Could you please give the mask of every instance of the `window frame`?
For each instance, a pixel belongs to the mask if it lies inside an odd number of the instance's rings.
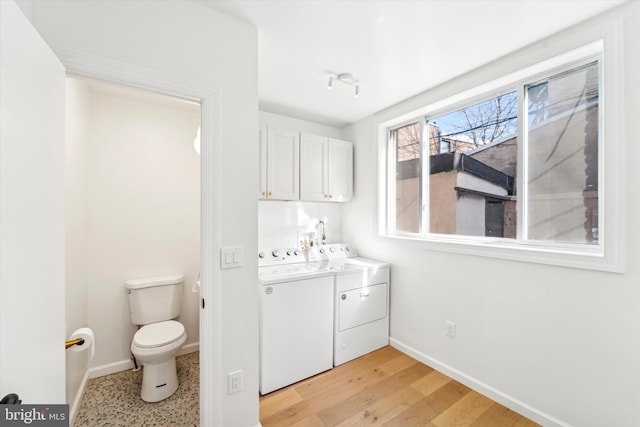
[[[378,233],[380,237],[401,240],[417,248],[448,252],[492,257],[613,272],[623,272],[625,267],[622,253],[624,242],[620,224],[623,214],[624,177],[617,175],[614,164],[623,165],[623,151],[616,139],[623,121],[616,117],[622,97],[621,88],[612,78],[615,73],[607,72],[620,64],[612,44],[615,37],[610,36],[551,57],[498,78],[433,102],[426,103],[423,107],[389,119],[378,124],[379,155],[378,222]],[[519,198],[517,208],[517,238],[513,239],[482,236],[448,235],[425,232],[429,227],[429,179],[428,168],[429,156],[422,141],[421,154],[422,168],[420,190],[421,221],[419,233],[398,232],[392,229],[389,219],[395,216],[389,195],[391,186],[395,186],[395,169],[391,169],[388,157],[392,143],[390,136],[394,130],[411,123],[420,122],[422,130],[426,119],[453,111],[515,90],[518,97],[518,158],[516,187]],[[598,62],[599,79],[598,156],[598,209],[599,239],[597,244],[526,240],[527,189],[525,183],[527,142],[526,95],[527,85],[596,61]],[[611,141],[605,148],[604,140]]]

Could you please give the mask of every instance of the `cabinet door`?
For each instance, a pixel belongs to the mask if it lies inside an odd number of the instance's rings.
[[[266,199],[267,197],[267,131],[266,129],[261,129],[259,132],[259,178],[258,199]]]
[[[329,200],[339,202],[350,201],[353,195],[353,145],[351,142],[334,139],[329,139],[328,146],[328,188],[330,197]]]
[[[269,199],[286,200],[299,200],[299,133],[296,131],[273,129],[269,128],[267,139],[267,194]]]
[[[328,169],[327,165],[328,153],[328,138],[304,133],[301,136],[300,159],[300,199],[307,201],[328,201]]]

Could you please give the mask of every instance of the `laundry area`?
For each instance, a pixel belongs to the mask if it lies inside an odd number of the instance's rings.
[[[260,391],[263,395],[317,374],[384,346],[389,343],[389,265],[358,257],[356,248],[342,242],[342,205],[350,202],[353,196],[353,143],[332,137],[340,134],[338,129],[261,112],[262,128],[260,134],[260,174],[258,212],[259,217],[258,290],[260,301]],[[281,128],[288,122],[290,129]]]
[[[0,0],[0,390],[1,420],[56,405],[72,426],[143,425],[223,427],[328,426],[363,425],[462,427],[528,426],[633,427],[640,425],[640,271],[633,262],[640,257],[639,200],[635,183],[640,181],[635,124],[640,116],[640,0],[529,0],[363,0],[359,1],[213,0]]]

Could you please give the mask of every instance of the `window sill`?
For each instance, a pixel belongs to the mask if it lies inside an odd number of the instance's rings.
[[[486,237],[460,236],[433,235],[426,237],[419,237],[414,235],[388,234],[381,234],[382,238],[405,241],[408,246],[418,249],[484,257],[573,268],[616,273],[624,273],[624,266],[618,257],[605,257],[601,245],[586,248],[582,245],[569,246],[565,245],[543,245],[532,243],[515,241],[511,242],[501,239],[491,239]]]

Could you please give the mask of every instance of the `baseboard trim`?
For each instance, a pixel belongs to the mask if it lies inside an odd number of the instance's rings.
[[[547,427],[571,427],[571,425],[560,420],[523,402],[496,389],[458,370],[411,347],[394,338],[390,338],[390,345],[395,348],[446,375],[516,412],[538,423]]]
[[[92,379],[131,369],[133,369],[133,363],[131,359],[128,359],[116,362],[95,367],[89,369],[89,378]]]
[[[95,367],[89,369],[89,379],[97,378],[103,376],[135,368],[131,359],[126,359],[120,361]],[[199,351],[199,342],[184,345],[176,356],[179,356]]]
[[[75,398],[73,402],[70,406],[69,415],[69,425],[73,425],[74,420],[76,416],[85,393],[88,381],[90,377],[88,369],[84,375],[77,393]]]
[[[179,351],[178,356],[179,356],[199,351],[199,342],[195,342],[195,343],[188,344],[182,347],[183,348]]]

